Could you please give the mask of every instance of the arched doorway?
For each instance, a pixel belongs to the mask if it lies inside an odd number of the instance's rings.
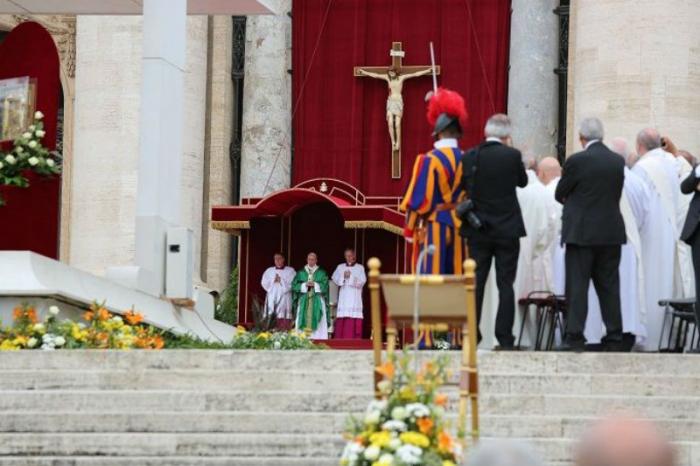
[[[6,206],[0,208],[0,225],[3,225],[3,233],[0,237],[0,250],[30,250],[55,259],[59,256],[60,199],[61,181],[59,177],[45,178],[29,174],[30,187],[26,189],[10,187],[1,187],[3,196],[7,202]],[[0,45],[0,79],[28,76],[37,80],[36,109],[44,113],[44,129],[46,133],[42,143],[50,150],[56,149],[56,134],[61,92],[59,55],[52,37],[44,27],[35,22],[24,22],[16,27],[5,37]]]

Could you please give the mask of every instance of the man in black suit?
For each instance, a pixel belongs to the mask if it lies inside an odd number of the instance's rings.
[[[485,128],[486,141],[467,152],[462,158],[463,172],[462,188],[473,202],[473,212],[483,224],[480,228],[464,216],[459,234],[467,239],[470,254],[477,264],[476,273],[477,313],[480,322],[486,282],[494,257],[499,298],[495,332],[501,349],[513,349],[514,337],[512,332],[515,310],[515,298],[513,289],[520,247],[520,238],[527,235],[516,193],[516,187],[525,187],[528,182],[520,151],[509,146],[511,142],[511,123],[506,115],[496,114],[487,121]]]
[[[584,150],[569,157],[564,164],[563,173],[555,193],[556,200],[563,205],[562,222],[562,243],[566,245],[565,267],[566,275],[566,293],[568,308],[564,341],[560,349],[565,350],[582,351],[585,346],[584,329],[587,317],[589,284],[592,278],[600,303],[602,317],[606,328],[605,347],[609,350],[620,350],[622,339],[619,269],[621,247],[626,241],[624,222],[619,206],[624,182],[624,160],[603,144],[603,125],[597,118],[587,118],[581,123],[579,137]]]
[[[685,180],[681,184],[681,190],[683,194],[689,194],[694,193],[688,211],[681,235],[681,239],[691,246],[692,259],[695,275],[696,301],[695,308],[696,321],[700,323],[700,228],[697,227],[700,225],[700,165],[697,165],[691,172]],[[700,348],[695,348],[690,351],[695,353],[700,352]]]

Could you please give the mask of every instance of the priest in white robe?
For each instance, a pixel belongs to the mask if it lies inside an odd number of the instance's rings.
[[[261,284],[266,293],[264,308],[264,315],[266,319],[275,314],[276,328],[282,330],[291,330],[293,321],[292,318],[292,284],[296,272],[292,267],[286,266],[284,254],[278,253],[274,255],[274,266],[268,268],[264,273],[262,277]]]
[[[555,192],[561,176],[561,166],[558,160],[552,157],[545,157],[540,163],[538,169],[538,175],[548,193],[548,198],[550,201],[550,215],[553,219],[554,229],[554,240],[551,245],[550,250],[552,273],[551,291],[557,295],[564,295],[565,291],[565,248],[561,241],[562,217],[563,205],[557,202],[555,198]]]
[[[640,157],[632,171],[642,179],[649,191],[649,205],[648,214],[640,233],[643,259],[645,266],[644,282],[646,290],[647,318],[647,337],[643,348],[649,351],[658,350],[665,309],[658,305],[659,300],[671,298],[675,295],[674,285],[676,278],[677,242],[679,237],[678,220],[680,185],[676,164],[672,156],[661,148],[661,139],[656,129],[648,128],[641,131],[637,137],[637,151]]]
[[[677,252],[676,270],[675,275],[676,279],[675,284],[676,296],[687,298],[691,298],[695,296],[695,275],[693,266],[690,246],[679,239],[677,242]],[[688,177],[693,167],[681,150],[678,150],[673,142],[665,136],[662,140],[665,148],[669,153],[675,157],[674,162],[675,162],[679,181],[681,182]],[[689,209],[693,194],[685,194],[681,193],[679,196],[679,206],[677,215],[678,231],[682,230]]]
[[[363,303],[362,296],[363,288],[367,280],[364,267],[356,262],[356,254],[353,249],[349,248],[344,251],[345,262],[337,266],[332,276],[332,280],[339,288],[336,318],[334,325],[334,339],[361,339],[363,328]]]
[[[555,240],[556,234],[555,218],[552,216],[550,199],[546,188],[539,180],[534,170],[527,170],[528,184],[525,188],[517,188],[516,193],[520,204],[527,233],[520,241],[520,252],[515,285],[516,299],[526,297],[531,291],[549,291],[552,287],[552,270],[551,256],[547,254]]]
[[[619,270],[621,306],[623,329],[623,345],[628,351],[636,345],[644,345],[647,335],[646,325],[647,309],[644,281],[644,265],[642,251],[641,232],[648,216],[650,192],[644,181],[627,167],[625,167],[625,177],[620,205],[628,242],[622,246]],[[584,335],[588,344],[599,344],[605,334],[598,298],[591,283],[588,295],[589,307]],[[630,152],[626,141],[622,138],[613,138],[610,149],[621,155],[627,163]]]

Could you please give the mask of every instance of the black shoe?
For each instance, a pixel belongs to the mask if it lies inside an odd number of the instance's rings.
[[[519,349],[515,347],[515,346],[511,344],[512,345],[498,345],[494,347],[494,351],[516,351]]]
[[[620,341],[609,341],[611,342],[606,342],[603,347],[603,351],[608,352],[628,352],[630,351],[624,343]]]
[[[566,342],[565,340],[562,344],[555,348],[555,351],[566,352],[573,352],[580,353],[585,351],[585,342]]]

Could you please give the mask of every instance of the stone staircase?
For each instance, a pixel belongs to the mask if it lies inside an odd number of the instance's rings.
[[[185,350],[153,352],[73,351],[0,353],[0,466],[81,466],[281,465],[334,466],[344,443],[340,436],[347,413],[363,411],[372,393],[371,352],[361,351],[267,352]],[[484,442],[495,437],[525,438],[535,446],[551,466],[569,465],[576,439],[595,417],[620,407],[653,418],[676,443],[680,465],[700,465],[700,357],[689,355],[625,354],[489,353],[480,354],[482,435]],[[457,397],[456,389],[447,389],[454,408]],[[453,353],[453,366],[458,367],[458,353]]]

